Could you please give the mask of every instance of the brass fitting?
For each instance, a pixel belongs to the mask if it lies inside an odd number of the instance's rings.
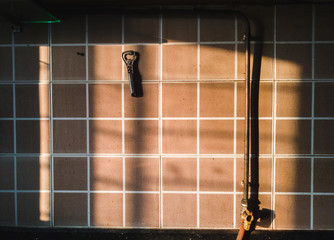
[[[251,226],[252,222],[254,219],[253,213],[247,209],[244,209],[246,210],[242,212],[242,217],[245,231],[249,231],[249,230]]]

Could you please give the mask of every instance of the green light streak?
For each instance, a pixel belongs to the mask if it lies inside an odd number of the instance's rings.
[[[53,20],[37,20],[25,21],[21,21],[21,23],[59,23],[61,22],[60,19],[57,19]]]

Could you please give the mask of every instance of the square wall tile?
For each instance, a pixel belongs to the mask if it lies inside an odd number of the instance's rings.
[[[202,44],[200,47],[200,79],[234,79],[235,75],[235,44],[212,44],[206,45]]]
[[[181,227],[192,228],[196,227],[197,223],[197,198],[196,194],[163,194],[163,227]]]
[[[53,147],[54,153],[86,153],[87,149],[86,144],[87,140],[86,139],[86,121],[78,120],[53,120]]]
[[[17,199],[18,211],[17,209],[18,215],[18,226],[39,226],[50,227],[50,208],[51,210],[50,201],[50,193],[39,193],[18,193]]]
[[[261,117],[271,117],[272,115],[272,99],[273,87],[273,83],[269,82],[261,82],[258,88],[259,97],[258,98],[258,116]],[[245,84],[243,83],[237,83],[237,116],[240,117],[244,117],[245,115]]]
[[[12,24],[8,21],[1,21],[0,26],[0,30],[2,34],[1,33],[0,40],[0,44],[11,44],[12,42]]]
[[[276,111],[277,117],[311,117],[312,101],[312,83],[298,82],[278,82],[277,85],[277,107]]]
[[[314,72],[315,78],[326,79],[330,78],[331,80],[334,76],[334,70],[333,70],[331,62],[332,62],[332,57],[334,53],[334,44],[315,44],[314,57]]]
[[[262,192],[271,192],[272,170],[272,158],[259,158],[257,159],[255,158],[250,160],[250,162],[253,161],[254,170],[251,170],[252,166],[252,162],[250,165],[250,180],[254,182],[258,181],[259,187],[259,191]],[[244,171],[243,173],[244,165],[244,158],[237,158],[236,161],[236,186],[237,186],[236,190],[241,192],[243,191],[243,187],[240,183],[241,180],[244,180]],[[254,175],[252,180],[252,172],[256,172],[256,165],[258,165],[258,176]]]
[[[88,15],[88,42],[91,43],[121,43],[122,39],[122,16],[120,15],[105,15],[97,14],[95,15]],[[108,31],[105,30],[108,29]]]
[[[313,221],[314,225],[314,229],[320,230],[333,229],[334,218],[333,214],[334,210],[334,196],[314,196],[314,216]]]
[[[0,190],[14,190],[14,158],[10,157],[1,157],[0,160]]]
[[[233,187],[234,177],[233,173],[234,171],[234,160],[229,158],[200,158],[199,162],[200,182],[200,191],[233,191]]]
[[[0,81],[4,81],[3,80],[7,81],[11,81],[12,79],[12,48],[10,47],[1,47],[0,50],[0,59],[1,63],[0,68]]]
[[[278,192],[311,192],[311,159],[293,158],[276,158],[276,168],[275,191]]]
[[[122,117],[122,84],[89,84],[89,117],[106,117],[110,118],[115,117]]]
[[[16,98],[16,117],[49,117],[49,84],[16,84],[15,94]]]
[[[125,45],[124,47],[124,51],[131,50],[137,52],[138,56],[136,62],[138,63],[137,68],[138,66],[137,70],[139,73],[142,81],[143,80],[159,80],[160,78],[160,47],[161,46],[153,44],[155,45]],[[128,79],[128,75],[127,71],[126,66],[122,60],[122,66],[124,69],[124,77],[126,81]]]
[[[155,43],[159,42],[159,17],[156,15],[125,15],[124,18],[124,39],[125,43]]]
[[[54,226],[87,226],[87,194],[81,193],[54,193]]]
[[[328,82],[330,83],[326,83],[324,82],[322,83],[315,83],[315,87],[314,106],[314,113],[315,117],[334,117],[334,111],[330,103],[334,102],[334,94],[333,96],[334,88],[334,83]]]
[[[197,163],[196,158],[163,158],[163,191],[197,191]]]
[[[233,15],[232,17],[226,16],[227,17],[216,15],[201,14],[200,19],[200,41],[202,42],[223,41],[234,41],[235,39],[235,19]]]
[[[122,153],[122,120],[89,120],[89,137],[90,145],[89,143],[90,153]]]
[[[197,40],[197,18],[196,14],[185,14],[181,15],[177,14],[171,14],[163,16],[163,27],[162,31],[163,37],[163,42],[171,43],[174,42],[196,42]]]
[[[124,87],[124,113],[125,117],[144,118],[157,118],[159,110],[158,111],[159,103],[159,84],[142,84],[143,90],[143,97],[137,98],[130,96],[130,88],[127,83]]]
[[[0,193],[0,213],[1,211],[0,218],[0,222],[1,226],[15,226],[15,206],[14,193]]]
[[[125,189],[127,191],[159,191],[159,158],[125,158],[125,184],[126,182]]]
[[[32,80],[36,81],[45,80],[49,80],[49,46],[41,46],[37,47],[15,47],[15,80]]]
[[[314,161],[314,192],[334,192],[334,185],[330,183],[334,183],[334,174],[333,176],[334,168],[334,158],[316,158]]]
[[[200,227],[209,228],[233,228],[233,195],[209,194],[200,194]]]
[[[155,228],[159,227],[159,194],[126,194],[125,197],[125,226],[128,227],[142,227]]]
[[[15,35],[15,44],[48,44],[48,24],[25,23],[24,23],[22,27],[22,31],[20,32],[16,32]]]
[[[125,123],[125,128],[124,132],[125,136],[125,153],[130,154],[158,154],[158,121],[154,120],[126,120]]]
[[[85,43],[86,19],[87,18],[83,15],[73,14],[67,14],[69,15],[65,15],[57,16],[61,19],[61,23],[52,24],[51,28],[52,32],[52,43]]]
[[[274,7],[268,4],[268,6],[255,5],[251,5],[243,6],[239,9],[249,18],[250,24],[251,36],[257,39],[262,39],[265,41],[273,41],[274,23]],[[245,34],[244,23],[239,17],[238,19],[238,39],[239,41],[243,39],[243,35]]]
[[[108,191],[106,190],[115,191],[119,191],[123,190],[123,163],[122,158],[116,157],[91,157],[90,160],[90,190],[97,190]]]
[[[57,46],[52,48],[52,54],[53,70],[52,72],[53,80],[86,80],[86,51],[84,46]]]
[[[13,89],[12,85],[8,85],[4,84],[5,85],[0,85],[0,100],[2,104],[0,106],[0,117],[4,118],[7,117],[12,117],[13,115]]]
[[[83,157],[54,157],[54,190],[87,190],[87,159]]]
[[[90,193],[90,220],[91,226],[110,227],[123,227],[123,194],[96,193]]]
[[[17,130],[16,135],[17,153],[50,153],[50,137],[49,120],[20,120],[16,122],[16,128]]]
[[[314,123],[314,153],[317,154],[333,154],[334,152],[334,141],[333,143],[334,135],[334,120],[315,120]]]
[[[175,154],[182,153],[195,154],[197,150],[197,124],[196,120],[164,120],[162,124],[162,152],[168,154]]]
[[[275,48],[277,48],[276,63],[276,75],[277,79],[311,79],[312,59],[312,48],[311,44],[280,44]],[[318,62],[316,58],[315,62]]]
[[[200,117],[234,117],[234,83],[200,83]]]
[[[197,117],[197,83],[167,83],[162,85],[162,113],[163,117]]]
[[[311,120],[276,120],[276,154],[307,154],[311,152]]]
[[[12,153],[14,149],[14,140],[13,125],[13,121],[9,120],[0,120],[0,153]]]
[[[276,15],[277,41],[312,41],[312,5],[300,5],[294,4],[296,5],[278,5],[276,8]]]
[[[302,229],[310,229],[310,196],[300,195],[275,195],[275,229],[289,229],[293,230]]]
[[[190,80],[197,79],[197,56],[197,45],[193,44],[181,45],[163,45],[162,48],[163,60],[162,58],[163,77],[162,75],[163,80]]]
[[[121,60],[122,47],[116,45],[110,46],[99,45],[95,46],[88,46],[88,60],[89,76],[89,80],[122,80],[122,58]],[[96,29],[101,29],[100,27]],[[109,32],[108,30],[104,32]]]
[[[234,131],[233,122],[232,120],[200,120],[200,154],[233,154],[233,149],[234,139],[233,135]]]
[[[317,4],[314,6],[315,10],[315,40],[325,41],[334,40],[334,29],[332,24],[328,24],[334,21],[333,10],[334,12],[334,6],[331,4]]]
[[[50,190],[50,159],[47,157],[17,157],[17,190]]]

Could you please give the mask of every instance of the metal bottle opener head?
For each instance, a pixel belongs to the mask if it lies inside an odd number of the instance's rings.
[[[135,83],[134,64],[138,57],[138,53],[132,50],[130,50],[122,53],[122,58],[127,68],[129,81],[131,94],[132,97],[138,97],[140,94],[136,90]]]
[[[126,51],[122,53],[122,58],[127,67],[128,73],[133,73],[133,67],[135,60],[136,62],[137,57],[137,53],[132,50],[128,50],[130,51]]]

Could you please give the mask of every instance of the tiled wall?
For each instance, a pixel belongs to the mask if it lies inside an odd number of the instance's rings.
[[[244,95],[244,49],[242,24],[238,19],[191,15],[149,16],[74,16],[61,16],[62,23],[49,25],[25,25],[22,33],[11,34],[10,26],[1,23],[0,49],[0,225],[5,226],[79,226],[129,228],[238,228],[243,167]],[[265,227],[271,229],[334,229],[334,112],[333,107],[334,75],[333,60],[334,50],[333,5],[268,6],[240,7],[252,20],[252,35],[259,36],[263,29],[264,40],[261,65],[259,105],[259,175],[261,207],[273,210],[272,223]],[[129,49],[140,52],[139,70],[143,80],[144,98],[131,98],[125,67],[121,59],[121,52]],[[252,53],[258,44],[252,42]]]

